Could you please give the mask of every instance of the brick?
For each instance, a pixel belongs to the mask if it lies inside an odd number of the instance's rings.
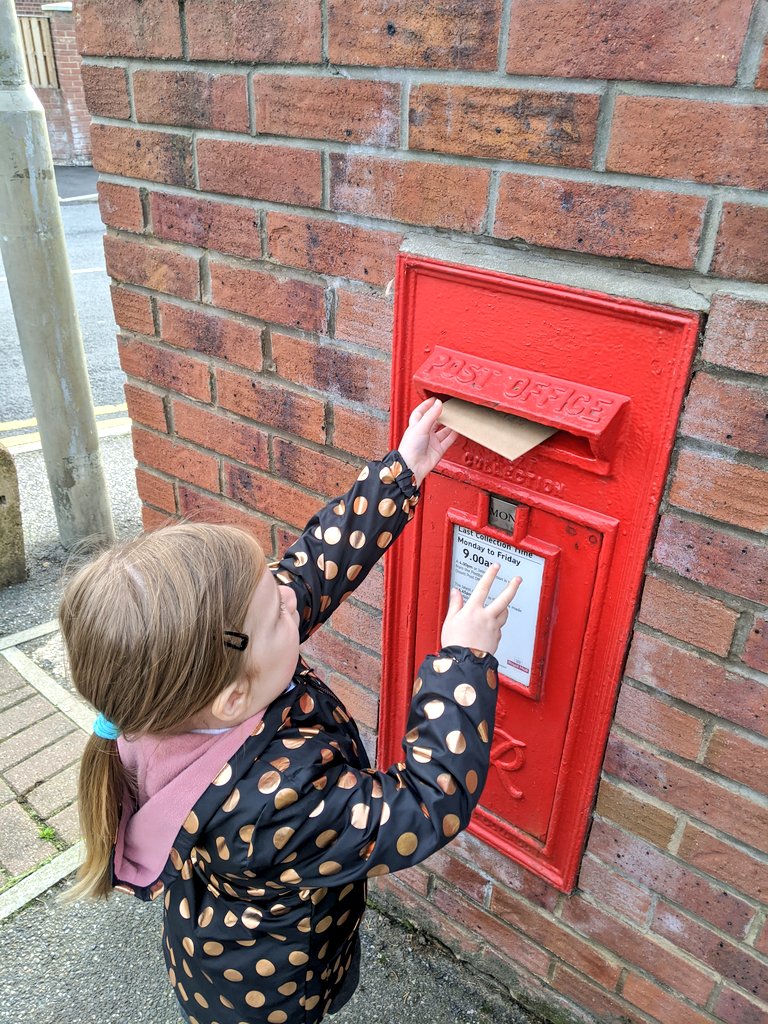
[[[269,256],[278,263],[328,275],[354,279],[376,285],[385,285],[395,275],[395,261],[402,239],[402,234],[367,229],[331,220],[322,220],[287,214],[267,213],[267,224]]]
[[[724,85],[734,85],[749,16],[749,6],[737,0],[718,0],[712,3],[696,0],[644,0],[631,4],[612,0],[596,5],[584,0],[516,0],[512,13],[507,71],[514,74]]]
[[[164,404],[162,396],[131,383],[125,383],[124,388],[129,415],[131,419],[160,432],[167,432],[167,427]]]
[[[768,864],[765,859],[727,841],[725,836],[717,836],[689,821],[685,825],[677,856],[699,870],[755,900],[765,903],[768,898]]]
[[[724,203],[710,272],[720,275],[763,283],[768,281],[768,249],[765,245],[765,239],[768,232],[768,208],[736,203]]]
[[[548,970],[550,959],[549,955],[524,937],[480,907],[474,906],[458,894],[447,890],[441,886],[436,887],[432,895],[432,902],[451,920],[481,937],[488,946],[500,953],[506,958],[512,958],[520,966],[544,977]]]
[[[730,649],[739,613],[718,601],[691,590],[684,589],[660,578],[646,577],[638,620],[677,639],[725,657]]]
[[[622,996],[635,1006],[659,1020],[673,1021],[677,1024],[711,1024],[712,1018],[707,1014],[702,1013],[687,1005],[680,999],[644,977],[630,971],[625,978],[622,987]]]
[[[569,970],[562,965],[556,964],[550,983],[552,988],[594,1015],[596,1020],[621,1022],[621,1024],[646,1024],[647,1018],[634,1013],[627,1003],[617,996],[608,994],[602,989],[588,982],[584,977]]]
[[[330,687],[342,701],[348,712],[358,724],[362,724],[372,730],[377,729],[378,719],[378,701],[375,695],[365,687],[357,685],[339,674],[331,673],[327,682]],[[348,603],[341,607],[348,607]]]
[[[219,0],[213,7],[209,0],[186,0],[187,30],[190,59],[258,63],[319,63],[321,59],[321,26],[320,3],[303,0]]]
[[[600,782],[596,810],[599,815],[633,833],[661,847],[666,847],[670,841],[677,825],[677,816],[672,813],[649,802],[632,790],[626,789],[603,777]]]
[[[768,673],[768,620],[764,616],[755,618],[753,625],[747,637],[741,659],[746,664],[760,671]]]
[[[600,102],[598,94],[551,92],[542,90],[489,88],[436,84],[427,84],[414,87],[410,96],[409,121],[409,149],[559,166],[591,167]]]
[[[650,936],[640,933],[632,926],[608,914],[598,907],[575,895],[563,905],[562,919],[585,937],[599,943],[631,965],[641,968],[653,977],[700,1005],[705,1004],[714,986],[714,980],[707,972],[672,952],[668,945],[663,945]]]
[[[321,154],[317,151],[246,142],[210,139],[197,139],[198,164],[201,190],[295,205],[319,207],[322,201],[321,166]]]
[[[72,803],[76,799],[79,770],[79,762],[57,773],[54,777],[39,785],[26,796],[30,805],[41,818],[45,818]]]
[[[345,493],[352,483],[357,473],[356,468],[348,462],[331,456],[320,451],[299,445],[289,440],[275,437],[272,443],[274,463],[274,472],[282,478],[302,485],[329,498]]]
[[[359,345],[374,347],[389,353],[392,347],[393,313],[393,305],[391,299],[372,292],[350,290],[339,287],[337,291],[337,299],[334,336],[338,339],[352,342]]]
[[[755,83],[755,88],[762,89],[768,89],[768,41],[765,42],[763,49],[763,53]]]
[[[126,72],[124,68],[96,65],[83,64],[81,68],[81,78],[88,110],[93,115],[127,120],[130,116],[130,107],[128,95]]]
[[[654,558],[657,563],[673,570],[682,576],[758,603],[763,604],[768,583],[768,550],[763,543],[728,534],[719,529],[690,522],[677,516],[669,514],[662,516],[654,550]]]
[[[679,507],[725,522],[759,532],[768,531],[768,473],[749,465],[736,463],[724,457],[716,457],[684,449],[680,454],[669,495],[670,502]]]
[[[52,846],[40,838],[37,826],[18,804],[10,803],[0,809],[0,862],[11,876],[23,873],[50,856],[55,852]]]
[[[266,433],[255,426],[211,410],[187,403],[175,401],[172,406],[175,433],[180,437],[193,442],[218,454],[260,469],[269,469],[269,457]]]
[[[383,607],[384,589],[384,580],[383,565],[381,561],[374,568],[366,579],[360,586],[356,592],[356,598],[381,611]]]
[[[625,683],[621,689],[615,715],[616,723],[636,735],[664,749],[689,760],[695,760],[701,747],[704,731],[704,723],[701,718],[695,717],[655,696]]]
[[[258,211],[246,207],[187,196],[162,193],[152,193],[150,199],[153,234],[159,238],[254,259],[261,258],[262,252]]]
[[[51,744],[61,737],[73,731],[75,727],[71,720],[60,714],[52,714],[4,740],[0,747],[0,770],[4,771],[39,750]]]
[[[154,334],[154,324],[151,300],[149,296],[143,293],[131,291],[116,284],[111,284],[110,289],[114,314],[117,324],[126,330],[148,335]]]
[[[4,740],[46,717],[55,710],[44,698],[33,691],[31,696],[0,713],[0,740]]]
[[[663,801],[712,827],[724,832],[736,839],[768,853],[768,809],[747,796],[726,788],[702,775],[698,769],[689,768],[639,747],[627,740],[613,735],[609,741],[603,770],[619,779],[636,787],[653,798]]]
[[[326,628],[315,633],[307,643],[305,648],[311,657],[353,681],[365,680],[368,687],[379,689],[381,674],[380,659],[359,648],[349,641]],[[356,584],[350,582],[348,592],[354,592]]]
[[[382,147],[397,147],[400,135],[400,87],[399,83],[350,79],[336,76],[325,78],[265,74],[253,76],[256,131],[262,134],[329,140]]]
[[[200,290],[198,259],[164,247],[148,245],[144,243],[106,235],[104,245],[108,274],[116,280],[189,299],[198,299]]]
[[[118,340],[120,363],[126,374],[146,381],[158,387],[165,388],[207,402],[211,399],[209,370],[207,364],[199,360],[181,354],[177,351],[131,338],[121,337]]]
[[[633,921],[644,929],[648,919],[648,913],[653,903],[651,893],[630,882],[627,878],[610,869],[600,861],[589,855],[583,858],[578,878],[577,888],[588,896],[599,900],[602,906],[624,918]]]
[[[333,153],[331,157],[331,209],[408,223],[447,228],[473,233],[480,233],[484,226],[490,171],[485,168],[384,159]]]
[[[705,766],[727,778],[740,783],[758,792],[768,795],[768,745],[749,738],[723,726],[715,726],[711,735],[703,761]]]
[[[497,41],[500,29],[501,0],[425,0],[417,5],[397,0],[329,0],[329,58],[332,64],[404,67],[447,68],[454,70],[495,70],[497,65]]]
[[[551,920],[512,894],[494,886],[489,910],[555,955],[588,976],[603,987],[611,989],[615,987],[621,971],[620,965],[575,935],[560,922]]]
[[[99,181],[97,187],[99,198],[99,207],[102,221],[109,227],[137,233],[141,233],[144,229],[144,219],[140,193],[138,188]]]
[[[755,948],[759,951],[765,954],[768,953],[768,920],[766,920],[760,932],[755,941]]]
[[[302,529],[318,508],[318,501],[316,497],[272,477],[252,471],[244,467],[227,463],[224,472],[225,483],[224,488],[225,495],[259,511],[262,515],[276,519]]]
[[[133,3],[115,6],[112,0],[79,0],[74,9],[78,49],[81,54],[154,58],[182,57],[181,33],[177,0],[154,0],[148,3]]]
[[[443,848],[429,857],[423,864],[423,868],[436,878],[440,879],[441,884],[446,883],[458,889],[466,897],[482,905],[488,885],[488,879],[483,875],[450,853],[447,849]],[[535,933],[531,937],[536,938]]]
[[[758,388],[720,379],[700,371],[694,378],[688,395],[681,430],[685,435],[715,442],[759,455],[768,455],[768,401],[764,388]]]
[[[141,510],[143,531],[147,532],[162,528],[172,524],[177,521],[177,517],[169,517],[167,513],[156,510],[148,506],[142,506]]]
[[[635,882],[679,905],[732,936],[743,939],[754,915],[754,907],[743,899],[723,891],[722,886],[711,882],[697,872],[678,862],[667,853],[647,844],[636,838],[600,822],[595,822],[590,837],[590,853],[615,869],[619,870]]]
[[[172,71],[138,70],[133,73],[134,101],[137,121],[156,124],[216,129],[235,132],[247,132],[249,128],[247,80],[244,74],[234,75],[196,71]]]
[[[765,107],[691,100],[651,97],[618,96],[616,102],[606,163],[607,170],[658,177],[677,178],[715,184],[733,185],[759,189],[768,188],[768,167],[765,157],[764,125]]]
[[[368,413],[363,413],[335,404],[333,414],[333,430],[332,443],[335,448],[352,453],[366,459],[381,458],[388,450],[388,422],[371,418]]]
[[[134,427],[132,434],[134,451],[137,461],[152,469],[156,469],[168,476],[183,480],[210,491],[218,491],[219,471],[218,460],[211,456],[197,451],[182,444],[176,443],[165,437]]]
[[[315,397],[287,389],[272,381],[259,379],[221,369],[217,373],[217,386],[218,404],[225,409],[271,427],[290,432],[320,444],[325,441],[325,404]]]
[[[149,129],[96,124],[91,126],[91,139],[93,155],[93,166],[100,172],[153,181],[180,186],[194,187],[191,138],[178,133],[154,131]]]
[[[559,894],[552,886],[483,841],[465,831],[461,833],[452,841],[451,850],[479,871],[536,906],[554,912]]]
[[[358,603],[346,601],[334,612],[333,621],[333,626],[336,631],[348,637],[377,655],[381,656],[382,628],[382,617],[380,611],[366,608]]]
[[[236,525],[246,530],[256,538],[268,555],[272,551],[271,526],[269,521],[245,510],[220,497],[215,497],[209,494],[204,494],[179,484],[179,509],[186,519],[197,522],[206,522]]]
[[[765,1001],[768,997],[768,968],[748,952],[743,945],[737,945],[698,923],[679,911],[661,902],[657,907],[652,926],[655,932],[673,941],[678,948],[686,951],[727,979]]]
[[[68,844],[73,845],[80,839],[81,833],[78,815],[77,804],[73,803],[62,811],[48,818],[47,823],[55,829],[58,836]]]
[[[365,403],[374,408],[385,410],[389,408],[389,392],[390,368],[387,362],[359,353],[353,352],[329,343],[319,343],[272,333],[272,352],[277,372],[281,377],[294,383],[300,383],[348,400]]]
[[[703,198],[672,193],[513,174],[503,174],[501,180],[493,234],[502,238],[518,238],[536,245],[606,256],[641,260],[667,266],[690,268],[695,265],[706,203]]]
[[[19,795],[23,796],[31,789],[50,778],[80,758],[87,741],[86,734],[78,730],[69,734],[50,746],[38,751],[6,772],[5,778]]]
[[[404,907],[408,917],[418,922],[421,928],[428,921],[427,930],[438,937],[440,941],[448,945],[455,954],[464,958],[476,958],[482,949],[482,941],[470,935],[463,929],[454,925],[440,910],[427,900],[422,899],[413,891],[414,885],[410,888],[402,883],[403,875],[411,882],[418,869],[379,877],[372,880],[371,887],[376,895],[377,901],[382,899],[394,901],[390,904],[393,915],[402,917]]]
[[[136,467],[135,474],[138,494],[142,502],[174,515],[176,511],[176,503],[173,483],[143,469]]]
[[[321,286],[275,274],[214,262],[210,263],[211,285],[211,300],[213,305],[245,314],[258,319],[314,332],[322,332],[326,325],[326,311],[325,292]]]
[[[755,732],[768,734],[768,689],[756,681],[733,671],[714,661],[650,635],[637,632],[630,649],[626,670],[627,674],[638,681],[658,689],[689,704]]]
[[[255,371],[261,370],[263,362],[262,353],[263,328],[243,323],[238,318],[213,314],[199,309],[189,309],[161,301],[159,308],[162,338],[169,344],[195,350],[198,354],[219,358]]]
[[[719,293],[712,298],[701,356],[703,360],[737,370],[768,376],[768,304]]]
[[[748,998],[743,994],[724,984],[712,1008],[712,1012],[716,1015],[716,1019],[724,1024],[768,1024],[768,1009],[764,1005],[760,1005]]]

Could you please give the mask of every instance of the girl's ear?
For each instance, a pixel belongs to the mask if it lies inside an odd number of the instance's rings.
[[[215,697],[210,707],[212,715],[226,726],[241,717],[246,708],[250,688],[246,680],[239,678],[231,683]]]

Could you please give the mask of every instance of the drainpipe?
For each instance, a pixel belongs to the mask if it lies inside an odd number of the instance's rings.
[[[68,549],[82,541],[99,542],[114,540],[112,517],[100,456],[97,430],[78,317],[76,309],[44,111],[27,77],[14,0],[0,0],[0,247],[39,432],[62,545]]]

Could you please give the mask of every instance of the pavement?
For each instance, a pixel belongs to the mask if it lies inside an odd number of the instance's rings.
[[[0,980],[0,1024],[140,1024],[175,1024],[180,1020],[160,954],[160,907],[117,894],[104,903],[63,904],[59,898],[71,882],[82,851],[77,820],[76,789],[78,759],[95,715],[72,689],[55,615],[62,580],[72,560],[60,545],[40,445],[30,442],[13,451],[19,485],[28,572],[26,581],[0,590],[0,937],[3,968]],[[333,1020],[339,1024],[542,1024],[493,982],[479,976],[417,930],[409,930],[371,908],[363,926],[363,980],[356,996]],[[101,440],[102,458],[118,537],[133,535],[142,528],[130,436],[105,432]],[[74,168],[59,188],[76,196],[94,184],[90,169]]]

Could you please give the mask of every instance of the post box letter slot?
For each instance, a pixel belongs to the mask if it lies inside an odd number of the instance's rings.
[[[423,395],[458,398],[563,431],[586,440],[595,459],[607,460],[614,449],[629,400],[627,396],[591,386],[586,386],[537,371],[525,369],[436,346],[414,375],[414,381]]]

